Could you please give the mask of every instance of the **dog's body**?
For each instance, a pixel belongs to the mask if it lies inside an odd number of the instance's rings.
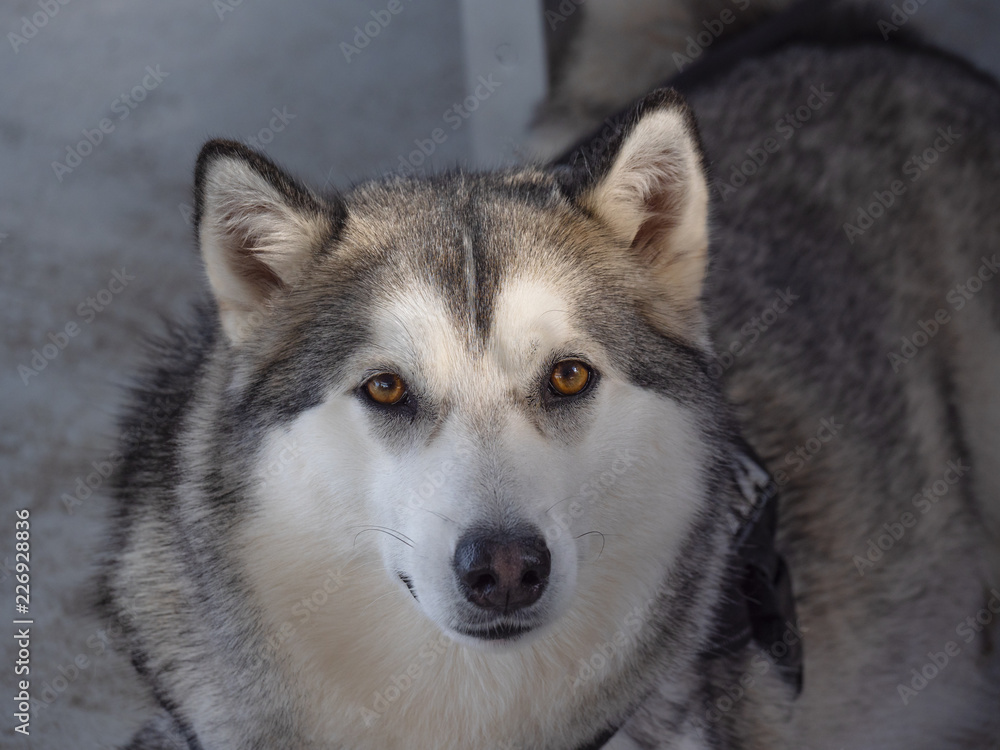
[[[658,92],[643,102],[605,142],[562,167],[362,185],[343,198],[319,198],[235,143],[210,143],[198,163],[199,236],[216,304],[166,345],[129,418],[115,549],[105,582],[108,604],[127,627],[131,654],[165,710],[132,747],[393,749],[402,748],[581,748],[617,728],[608,748],[980,748],[996,742],[1000,671],[995,645],[1000,583],[1000,397],[995,380],[1000,363],[1000,221],[991,204],[1000,192],[1000,95],[992,83],[947,60],[881,47],[793,48],[740,67],[689,92],[714,177],[705,179],[694,122],[678,97]],[[778,546],[790,565],[800,621],[788,623],[785,646],[805,635],[805,679],[802,694],[775,664],[788,648],[758,641],[711,659],[735,557],[730,510],[741,502],[731,469],[743,433],[775,477],[782,496]]]
[[[618,0],[546,0],[545,20],[549,35],[550,81],[549,94],[539,109],[526,149],[541,158],[552,158],[574,141],[599,128],[603,120],[706,56],[711,56],[728,41],[792,4],[790,0],[632,0],[624,4]]]

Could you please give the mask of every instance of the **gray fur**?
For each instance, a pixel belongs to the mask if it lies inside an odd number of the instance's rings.
[[[624,6],[616,0],[548,0],[545,11],[546,25],[549,36],[551,81],[549,95],[540,106],[526,150],[549,159],[598,128],[604,120],[633,100],[691,66],[705,55],[713,55],[735,35],[791,4],[790,0],[682,0],[675,2],[640,0]]]
[[[644,748],[905,748],[988,747],[1000,733],[995,711],[1000,695],[997,619],[966,643],[955,630],[999,589],[1000,474],[994,461],[1000,441],[1000,399],[995,386],[1000,348],[1000,277],[956,311],[946,297],[1000,247],[1000,221],[992,205],[1000,191],[1000,96],[995,85],[949,59],[877,45],[842,48],[795,48],[741,66],[688,95],[701,130],[713,194],[710,271],[703,296],[715,354],[693,338],[665,330],[650,315],[627,262],[597,253],[592,244],[603,230],[578,197],[608,171],[607,157],[566,168],[366,184],[342,198],[309,198],[279,173],[268,174],[293,194],[292,202],[326,214],[331,232],[294,285],[277,292],[271,314],[246,349],[227,347],[211,308],[160,350],[126,427],[126,461],[119,477],[120,512],[105,584],[108,609],[128,626],[130,653],[174,723],[162,716],[135,739],[134,749],[166,748],[186,733],[214,748],[334,747],[308,734],[301,696],[283,673],[234,545],[250,507],[247,480],[263,441],[343,384],[342,366],[372,335],[359,315],[388,290],[427,281],[452,305],[447,312],[474,351],[490,329],[496,295],[516,269],[573,274],[587,334],[606,348],[632,384],[695,409],[702,420],[690,440],[709,446],[697,519],[687,533],[677,567],[658,590],[628,669],[608,674],[567,735],[544,737],[544,748],[572,750],[601,728],[622,721],[632,702],[643,702],[614,742]],[[729,541],[722,510],[735,495],[724,468],[738,431],[756,448],[782,487],[779,546],[789,559],[806,646],[805,689],[798,698],[775,673],[758,670],[759,645],[729,659],[701,663],[726,568]],[[413,416],[386,416],[381,430],[395,451],[433,438],[450,405],[419,396]],[[535,415],[537,431],[560,440],[588,421],[587,411],[549,411],[514,394],[511,407]],[[895,178],[908,182],[884,214],[851,243],[843,227]],[[898,688],[951,640],[962,652],[904,706]],[[914,499],[951,461],[972,467],[929,513],[914,512]],[[888,355],[942,307],[951,314],[928,344],[895,371]],[[855,558],[907,510],[919,519],[874,564],[859,569]],[[948,127],[959,135],[913,183],[903,169],[913,153],[922,153]],[[768,137],[779,145],[745,181],[724,195],[719,185]],[[825,86],[832,93],[787,140],[775,124]],[[765,330],[744,327],[781,292],[798,296]],[[805,460],[794,450],[816,436],[825,418],[841,427]],[[660,93],[645,109],[682,106]],[[144,427],[140,417],[151,408],[166,416]],[[731,361],[719,358],[735,341],[744,345]],[[629,119],[610,155],[639,119]]]
[[[800,299],[725,371],[726,387],[748,438],[775,473],[784,472],[782,538],[790,560],[807,641],[806,691],[790,709],[783,741],[787,747],[987,747],[1000,733],[993,710],[999,698],[996,625],[968,646],[955,636],[956,625],[982,608],[1000,577],[998,558],[1000,401],[995,386],[1000,360],[975,361],[975,350],[998,352],[1000,329],[1000,278],[984,283],[984,289],[960,311],[947,302],[948,290],[969,278],[1000,247],[1000,221],[991,207],[1000,188],[1000,100],[995,83],[949,59],[874,44],[840,50],[793,49],[759,62],[746,62],[728,77],[691,96],[718,186],[769,135],[782,146],[746,184],[716,201],[709,300],[717,352],[747,338],[739,332],[774,290],[790,288]],[[951,639],[963,645],[965,659],[905,707],[895,688]],[[916,526],[862,577],[851,559],[908,510],[920,517]],[[948,494],[951,505],[915,513],[911,498],[938,478],[950,459],[971,465],[970,474]],[[857,224],[857,209],[897,178],[907,190],[866,233],[849,243],[843,224]],[[895,373],[888,355],[942,307],[952,317],[926,347]],[[787,141],[774,124],[809,99],[811,87],[825,85],[836,93]],[[787,455],[814,435],[824,416],[844,423],[843,431],[802,467]],[[948,127],[962,136],[915,180],[903,169]],[[752,698],[736,725],[741,736],[760,736],[776,730]],[[971,422],[991,424],[992,441],[972,434]]]

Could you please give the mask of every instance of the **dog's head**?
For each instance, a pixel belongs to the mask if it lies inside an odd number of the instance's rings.
[[[216,141],[205,146],[197,169],[198,237],[219,313],[226,410],[219,420],[243,423],[242,434],[262,436],[255,446],[232,446],[259,455],[240,482],[265,481],[254,513],[267,515],[275,569],[321,569],[360,549],[377,550],[377,561],[357,571],[371,586],[372,597],[403,597],[454,639],[485,649],[517,647],[561,618],[570,629],[599,621],[605,631],[643,603],[663,598],[662,585],[691,553],[694,530],[712,514],[710,489],[719,396],[707,373],[707,329],[699,304],[707,251],[707,191],[696,130],[688,108],[669,91],[645,99],[599,153],[578,166],[515,170],[488,175],[451,174],[428,180],[392,179],[362,185],[343,196],[322,197],[307,190],[261,156],[235,143]]]

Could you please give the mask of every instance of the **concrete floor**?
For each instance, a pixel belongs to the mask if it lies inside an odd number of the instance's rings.
[[[114,418],[124,384],[141,354],[141,335],[162,330],[162,316],[183,315],[204,289],[188,216],[194,157],[207,137],[257,138],[268,154],[313,185],[343,185],[400,165],[468,93],[457,0],[402,0],[402,10],[355,54],[343,47],[387,2],[288,0],[267,5],[260,0],[186,0],[142,5],[109,0],[15,0],[0,9],[0,134],[0,301],[3,309],[0,428],[0,563],[13,561],[14,508],[32,509],[32,690],[52,700],[35,718],[29,740],[13,733],[9,705],[0,720],[0,748],[108,748],[124,741],[144,716],[144,699],[127,663],[104,647],[115,635],[87,609],[94,561],[102,545],[104,501],[82,486],[113,448]],[[913,20],[934,37],[995,73],[1000,71],[1000,8],[983,0],[927,0]],[[421,168],[476,164],[472,125],[451,131]],[[0,693],[12,690],[12,638],[0,627]],[[13,601],[13,577],[0,566],[0,601]],[[504,105],[504,89],[475,116]],[[88,135],[97,145],[76,147]]]

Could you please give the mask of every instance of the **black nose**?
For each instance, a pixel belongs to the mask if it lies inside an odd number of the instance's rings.
[[[550,554],[543,538],[535,532],[509,534],[474,531],[467,534],[459,540],[454,559],[455,568],[465,597],[480,608],[508,613],[530,606],[540,598],[546,586],[550,571]]]

